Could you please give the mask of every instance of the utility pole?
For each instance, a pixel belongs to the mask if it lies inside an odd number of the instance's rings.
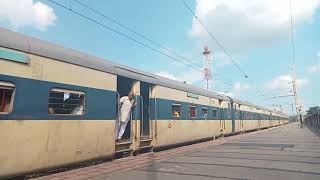
[[[204,50],[203,53],[205,60],[205,62],[203,72],[205,84],[207,90],[210,91],[208,90],[212,89],[212,78],[211,61],[211,55],[210,55],[211,53],[208,48],[208,46],[204,46]]]
[[[302,110],[303,110],[302,107],[298,94],[297,89],[297,83],[296,76],[295,67],[293,64],[292,69],[292,85],[294,96],[295,103],[296,109],[297,114],[299,119],[300,125],[301,128],[303,125]]]
[[[290,0],[290,16],[291,30],[291,34],[292,52],[292,85],[294,96],[295,103],[296,107],[296,112],[297,112],[300,124],[300,127],[304,126],[303,125],[302,111],[302,107],[300,102],[297,90],[296,70],[295,67],[295,54],[294,37],[293,23],[292,6],[292,0]]]

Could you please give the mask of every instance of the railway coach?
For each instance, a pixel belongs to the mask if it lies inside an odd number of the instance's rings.
[[[202,89],[180,82],[161,77],[73,50],[65,48],[37,39],[4,29],[0,28],[0,171],[0,177],[16,176],[52,168],[56,168],[86,161],[114,158],[118,154],[128,154],[161,149],[197,141],[206,140],[223,135],[231,135],[288,123],[286,115],[282,114],[245,102]],[[138,104],[132,114],[132,120],[128,125],[124,135],[124,140],[119,143],[115,143],[115,131],[117,122],[118,102],[120,97],[127,95],[130,91],[134,92]]]

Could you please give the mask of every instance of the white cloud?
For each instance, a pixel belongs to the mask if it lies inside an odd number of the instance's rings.
[[[274,46],[276,43],[289,38],[290,17],[289,0],[219,0],[196,0],[196,14],[208,28],[228,49],[237,50],[252,47]],[[312,22],[316,11],[320,5],[320,0],[292,0],[292,4],[294,24],[297,25],[303,22]],[[192,28],[190,33],[193,37],[197,37],[211,46],[215,45],[201,26],[196,19],[193,19]]]
[[[230,92],[226,93],[227,95],[232,97],[242,99],[247,96],[250,90],[252,89],[250,85],[246,83],[236,82],[235,82],[233,86],[233,87]]]
[[[312,73],[316,73],[320,72],[320,51],[316,54],[318,61],[318,62],[314,65],[308,68],[308,71]]]
[[[243,92],[248,90],[252,87],[248,84],[241,84],[240,82],[236,82],[234,85],[234,91],[239,92]]]
[[[229,90],[225,91],[218,91],[217,93],[228,96],[234,98],[241,99],[243,100],[248,98],[249,91],[252,89],[250,85],[246,83],[236,82],[235,82],[231,88]]]
[[[276,77],[270,81],[265,84],[266,89],[271,90],[280,90],[280,93],[284,93],[288,94],[291,90],[292,92],[292,86],[291,81],[292,83],[292,77],[288,74],[286,75],[281,75],[277,77]],[[307,85],[308,84],[308,80],[304,78],[298,78],[297,81],[297,88],[301,88]]]
[[[196,70],[192,69],[183,70],[179,69],[179,71],[177,71],[173,74],[167,71],[162,71],[155,73],[156,75],[164,77],[170,79],[178,81],[188,83],[186,84],[191,84],[195,86],[197,86],[201,88],[204,88],[205,86],[202,73]]]
[[[57,18],[54,12],[53,8],[39,1],[33,2],[33,0],[1,0],[0,3],[0,20],[4,20],[9,22],[9,23],[15,27],[32,26],[40,30],[46,30],[47,27],[54,25],[55,21]]]
[[[231,59],[224,53],[218,52],[219,53],[215,53],[213,59],[214,64],[218,67],[222,67],[226,65],[228,65],[232,63]]]
[[[320,73],[320,64],[315,65],[311,66],[308,70],[310,71],[308,72],[315,73]]]
[[[179,62],[175,61],[174,61],[169,64],[177,68],[184,68],[187,66]]]
[[[180,80],[185,81],[188,83],[193,84],[203,80],[203,76],[202,72],[195,70],[194,71],[193,69],[188,71],[182,72],[180,73],[178,77],[178,79],[182,79]]]
[[[234,98],[234,94],[232,92],[224,91],[219,91],[216,93],[227,96]]]
[[[157,73],[155,73],[156,75],[164,77],[169,79],[176,80],[178,79],[173,75],[166,71],[161,71]]]

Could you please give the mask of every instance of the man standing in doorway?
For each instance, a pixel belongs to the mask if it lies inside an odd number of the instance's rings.
[[[120,98],[119,103],[119,110],[118,125],[116,141],[122,140],[121,139],[125,131],[127,124],[130,120],[131,118],[131,114],[132,110],[136,105],[136,103],[134,99],[134,94],[133,92],[129,92],[128,96],[124,96]]]

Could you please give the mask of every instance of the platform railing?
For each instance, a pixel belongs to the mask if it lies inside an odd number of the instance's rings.
[[[307,126],[320,129],[320,112],[318,109],[318,111],[306,116],[304,121]]]

